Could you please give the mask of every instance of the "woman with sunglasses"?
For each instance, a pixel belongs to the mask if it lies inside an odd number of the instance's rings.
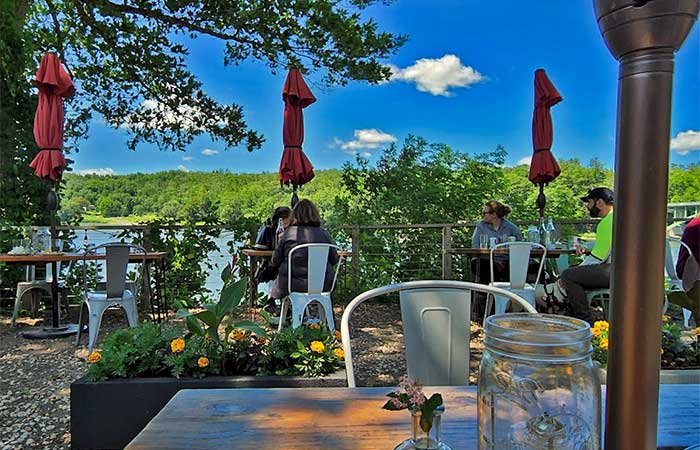
[[[522,241],[523,237],[519,228],[514,224],[505,218],[511,211],[510,207],[494,200],[485,203],[482,212],[483,219],[477,224],[472,237],[472,248],[479,248],[483,235],[486,242],[490,242],[491,238],[495,238],[496,243],[508,242],[508,237],[514,237],[516,241]],[[480,283],[490,283],[490,263],[488,258],[473,258],[471,262],[471,267],[472,273],[476,275],[477,271],[477,264],[481,265],[479,266]],[[497,282],[507,280],[508,276],[508,258],[504,255],[496,255],[494,259],[494,276]]]

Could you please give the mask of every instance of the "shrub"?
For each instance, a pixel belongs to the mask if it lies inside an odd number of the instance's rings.
[[[317,377],[329,374],[335,371],[343,360],[344,356],[338,340],[339,335],[331,334],[319,325],[315,323],[308,326],[304,326],[294,329],[288,327],[273,335],[261,358],[259,373],[263,375],[279,375]]]

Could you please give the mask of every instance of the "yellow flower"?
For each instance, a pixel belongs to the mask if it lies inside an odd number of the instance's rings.
[[[602,331],[605,331],[609,329],[609,325],[607,321],[596,321],[594,324],[594,328],[597,328]]]
[[[663,322],[668,322],[670,320],[670,316],[668,315],[664,315],[662,316]]]
[[[333,335],[337,341],[342,341],[342,336],[340,331],[335,330],[333,331]],[[700,330],[700,328],[697,329]]]
[[[200,357],[198,360],[198,365],[200,368],[204,368],[208,367],[209,363],[209,359],[206,357]]]
[[[310,326],[307,326],[311,329],[315,329],[316,330],[321,328],[320,324],[315,322],[312,323],[308,325]]]
[[[335,355],[338,359],[344,359],[344,357],[345,355],[343,350],[339,348],[337,348],[333,350]]]
[[[257,343],[263,345],[266,343],[267,343],[267,339],[263,336],[255,336],[254,338]]]
[[[245,331],[241,329],[234,329],[229,336],[232,340],[239,341],[244,339],[246,335]]]
[[[594,336],[595,337],[599,337],[600,333],[601,335],[601,330],[598,328],[594,327],[593,329],[592,327],[592,332]]]
[[[700,336],[700,327],[697,327],[693,329],[693,332],[695,336]]]
[[[608,349],[609,343],[607,338],[605,338],[601,340],[599,345],[601,349],[606,350]]]
[[[325,347],[323,343],[319,341],[312,341],[310,345],[311,352],[312,351],[317,353],[321,353],[324,351]]]
[[[660,354],[663,355],[664,353],[664,351],[662,347],[660,350]]]
[[[94,351],[88,356],[87,361],[90,363],[96,363],[100,361],[101,359],[101,353],[97,351]]]
[[[172,340],[170,344],[171,349],[173,353],[178,353],[184,351],[185,347],[185,340],[182,338],[177,338],[173,340]]]

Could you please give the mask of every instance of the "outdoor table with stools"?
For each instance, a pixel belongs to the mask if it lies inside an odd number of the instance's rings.
[[[244,255],[248,256],[249,260],[249,269],[248,288],[249,302],[251,306],[254,306],[257,298],[258,287],[258,283],[255,279],[255,274],[258,262],[257,261],[258,258],[271,258],[274,252],[273,250],[266,250],[243,248],[241,250]],[[352,255],[352,252],[344,251],[338,251],[338,255],[341,257],[347,257]]]
[[[163,296],[165,267],[165,252],[148,252],[144,254],[130,254],[129,262],[138,263],[145,261],[146,266],[144,282],[150,291],[150,265],[155,261],[159,262],[154,279],[156,288],[150,301],[151,309],[155,319],[160,322],[167,314],[166,302]],[[80,253],[70,253],[53,252],[37,254],[0,254],[0,262],[11,264],[21,264],[30,265],[88,260],[92,261],[105,260],[107,255],[101,254],[84,255]],[[58,314],[58,296],[52,294],[52,325],[45,330],[26,332],[22,334],[28,338],[56,337],[77,332],[77,324],[66,324],[61,326]],[[53,275],[53,283],[57,283],[57,274]],[[52,336],[53,332],[57,332],[57,336]]]
[[[169,450],[196,449],[201,450],[272,449],[390,449],[411,435],[410,414],[406,411],[388,411],[381,408],[391,387],[368,388],[310,388],[220,389],[183,390],[177,393],[149,424],[135,437],[125,450]],[[685,385],[661,385],[660,389],[657,444],[659,448],[684,448],[698,442],[700,438],[700,384]],[[426,392],[441,392],[445,403],[445,411],[442,417],[441,432],[442,440],[456,450],[472,450],[477,448],[477,391],[475,386],[425,388]],[[605,400],[605,386],[602,386],[603,404]]]

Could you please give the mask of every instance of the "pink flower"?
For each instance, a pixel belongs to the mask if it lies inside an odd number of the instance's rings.
[[[397,408],[404,408],[407,406],[401,402],[398,398],[391,398],[390,401],[394,407],[395,406]]]

